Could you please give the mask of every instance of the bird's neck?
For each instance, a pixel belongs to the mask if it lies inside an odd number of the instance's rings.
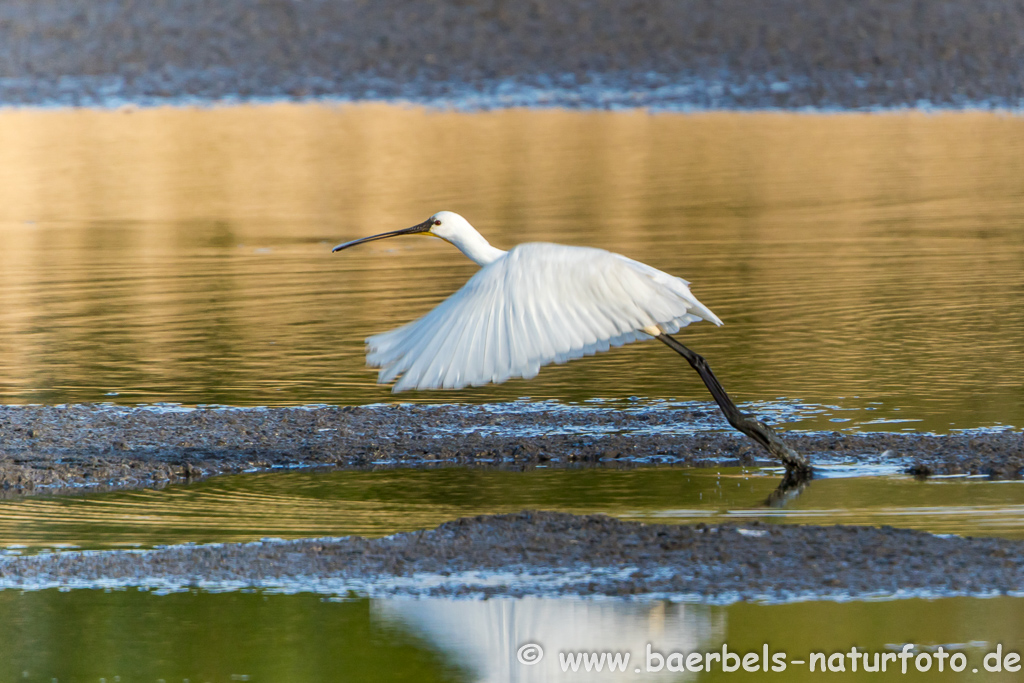
[[[493,246],[481,235],[475,231],[460,234],[447,239],[469,258],[480,266],[484,266],[503,256],[506,252]]]

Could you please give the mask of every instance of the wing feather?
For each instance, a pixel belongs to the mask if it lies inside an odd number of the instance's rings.
[[[409,361],[407,368],[395,387],[395,392],[422,386],[440,386],[433,377],[439,373],[439,369],[450,357],[442,354],[445,344],[451,336],[461,330],[460,323],[451,315],[454,311],[450,306],[443,316],[438,316],[437,324],[429,326],[420,325],[424,333],[421,339],[422,346],[417,349],[415,354],[405,354]]]
[[[420,319],[367,340],[369,365],[380,368],[379,381],[385,383],[399,378],[392,391],[480,386],[489,382],[500,383],[512,377],[530,378],[549,362],[561,363],[651,336],[643,331],[654,326],[669,334],[701,319],[720,325],[721,321],[693,296],[686,281],[620,255],[597,249],[540,243],[522,244],[479,270],[462,288]]]

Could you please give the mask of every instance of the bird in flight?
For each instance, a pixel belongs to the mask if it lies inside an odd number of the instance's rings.
[[[787,447],[768,426],[738,410],[703,358],[670,336],[689,324],[704,320],[721,326],[722,321],[692,294],[687,281],[621,255],[595,248],[543,243],[524,243],[506,251],[494,247],[461,215],[445,210],[412,227],[353,240],[334,247],[333,253],[371,241],[406,235],[431,235],[449,242],[482,268],[460,289],[420,319],[367,339],[367,364],[379,368],[379,383],[395,382],[392,391],[460,388],[534,377],[544,364],[560,363],[639,340],[656,338],[683,356],[698,373],[732,425],[760,443],[791,469],[809,470],[806,460]]]

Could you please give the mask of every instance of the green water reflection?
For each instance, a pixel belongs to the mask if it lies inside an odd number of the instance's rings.
[[[374,472],[296,472],[223,477],[196,484],[162,489],[60,497],[31,497],[0,502],[0,545],[18,553],[56,547],[109,548],[140,547],[191,542],[245,542],[267,537],[291,538],[352,535],[377,536],[432,527],[459,517],[543,508],[580,514],[603,513],[626,519],[671,523],[753,519],[781,523],[893,525],[934,532],[1024,538],[1024,483],[956,478],[918,481],[906,476],[829,478],[816,480],[804,493],[781,509],[761,505],[778,482],[777,473],[724,468],[692,469],[677,468],[542,470],[527,472],[445,468],[432,470],[389,470]]]
[[[780,605],[736,604],[730,606],[566,599],[428,600],[331,600],[312,594],[208,593],[198,591],[161,595],[131,589],[105,592],[100,590],[0,592],[0,681],[295,681],[384,681],[763,680],[767,676],[789,681],[822,680],[804,665],[790,664],[784,673],[635,673],[635,665],[645,668],[646,646],[663,653],[720,650],[724,642],[731,651],[760,652],[766,642],[773,653],[785,652],[788,660],[806,659],[810,652],[848,652],[853,645],[866,652],[889,652],[910,641],[922,652],[939,646],[966,654],[969,665],[962,674],[915,673],[911,668],[910,680],[1018,680],[1012,673],[988,674],[982,667],[983,656],[1001,643],[1005,653],[1024,649],[1024,605],[1020,598],[912,600],[873,602],[808,602]],[[631,652],[631,664],[626,674],[562,674],[557,652],[597,649]],[[515,660],[518,648],[529,641],[543,645],[547,654],[539,664],[528,668]],[[827,674],[845,680],[906,680],[891,664],[887,673]]]
[[[451,681],[468,680],[439,653],[426,646],[419,637],[405,629],[376,626],[371,621],[368,601],[330,603],[315,595],[274,596],[251,593],[183,593],[159,596],[134,590],[111,591],[87,590],[64,592],[50,590],[32,593],[0,591],[0,681],[175,681],[215,682],[240,681]]]
[[[778,605],[737,604],[727,608],[729,618],[728,639],[730,646],[742,650],[755,650],[764,642],[796,659],[796,653],[823,652],[829,654],[849,651],[855,644],[861,652],[889,652],[908,642],[923,646],[918,651],[933,651],[936,646],[943,645],[946,651],[963,651],[969,664],[962,673],[938,673],[936,664],[926,673],[916,671],[912,662],[907,676],[897,668],[884,673],[852,672],[847,659],[845,673],[812,674],[805,668],[794,666],[786,670],[785,680],[816,680],[838,678],[842,680],[971,680],[1002,681],[1019,680],[1020,673],[990,673],[983,668],[984,655],[1001,643],[1005,651],[1024,651],[1024,602],[1019,598],[958,599],[833,603],[819,602]],[[718,672],[698,680],[764,680],[765,674]]]
[[[469,114],[383,106],[334,107],[314,104],[109,111],[0,111],[0,402],[167,401],[240,405],[379,402],[393,399],[364,366],[362,339],[420,316],[465,281],[476,268],[450,246],[431,240],[391,240],[333,257],[328,249],[341,240],[412,224],[442,207],[465,213],[498,247],[525,241],[554,241],[608,248],[693,280],[693,291],[727,323],[720,329],[701,324],[685,331],[687,342],[705,354],[738,401],[787,399],[848,407],[847,423],[823,421],[807,427],[935,430],[1024,422],[1024,334],[1024,118],[985,113],[800,115],[775,113],[674,115],[639,112],[502,111]],[[543,371],[534,380],[459,392],[406,394],[402,400],[497,402],[524,396],[571,401],[632,396],[707,400],[706,391],[687,366],[657,344],[642,344]]]

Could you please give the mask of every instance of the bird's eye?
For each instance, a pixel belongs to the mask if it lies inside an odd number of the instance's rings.
[[[436,220],[432,223],[436,226],[442,225],[441,224],[441,220]]]

